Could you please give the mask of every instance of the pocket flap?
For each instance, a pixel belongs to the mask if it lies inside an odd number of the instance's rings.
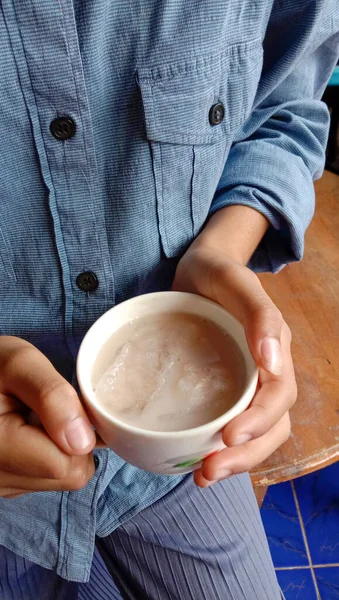
[[[250,85],[250,79],[257,73],[256,80],[257,84],[261,68],[261,62],[258,55],[261,54],[261,42],[257,41],[232,46],[222,53],[192,58],[185,61],[156,66],[152,68],[138,68],[137,77],[141,92],[145,118],[146,136],[151,141],[193,145],[216,143],[224,134],[237,129],[251,107],[255,92],[254,86]],[[219,125],[211,125],[209,119],[210,110],[216,103],[222,103],[224,107],[224,118]],[[247,94],[251,86],[254,93]]]

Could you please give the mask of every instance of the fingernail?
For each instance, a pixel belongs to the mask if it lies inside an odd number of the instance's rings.
[[[254,437],[250,434],[244,433],[243,434],[239,434],[235,439],[234,443],[232,444],[235,446],[239,445],[244,444],[251,440]]]
[[[216,479],[216,480],[220,480],[229,478],[233,473],[232,472],[229,468],[225,468],[220,470],[215,473]]]
[[[70,422],[66,427],[65,433],[65,437],[68,444],[73,450],[83,450],[90,445],[94,443],[95,436],[92,427],[86,419],[79,417]]]
[[[264,367],[270,372],[275,375],[281,375],[283,368],[283,360],[281,350],[281,346],[279,340],[275,338],[271,337],[267,337],[262,340],[260,350],[261,357]]]

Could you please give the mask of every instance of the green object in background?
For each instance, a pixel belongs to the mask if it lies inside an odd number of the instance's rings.
[[[328,85],[331,86],[339,86],[339,66],[336,66],[330,79]]]

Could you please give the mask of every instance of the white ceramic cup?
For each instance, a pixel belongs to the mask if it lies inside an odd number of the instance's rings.
[[[179,292],[157,292],[133,298],[114,307],[101,316],[89,330],[82,342],[77,359],[77,376],[86,410],[103,441],[122,458],[133,465],[151,472],[165,474],[181,474],[200,468],[203,458],[225,447],[222,438],[222,431],[225,425],[249,406],[256,389],[258,377],[258,370],[250,353],[242,325],[230,314],[219,305],[205,298],[191,294]],[[121,327],[135,318],[169,312],[177,312],[200,316],[208,319],[230,334],[238,345],[243,356],[245,365],[245,377],[243,393],[230,410],[211,422],[191,429],[173,432],[145,430],[125,423],[108,413],[98,402],[91,383],[93,365],[103,345]]]

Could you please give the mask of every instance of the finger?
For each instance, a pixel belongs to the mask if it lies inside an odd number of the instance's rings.
[[[202,467],[202,474],[204,478],[211,481],[224,479],[230,477],[231,475],[249,471],[265,460],[279,447],[286,442],[290,434],[290,420],[287,412],[278,424],[276,424],[270,431],[260,438],[232,448],[228,448],[205,460]]]
[[[195,470],[193,475],[194,483],[198,486],[202,488],[207,488],[217,482],[214,480],[211,481],[204,478],[202,474],[202,470],[200,469],[196,469],[198,470]]]
[[[13,397],[7,395],[1,394],[0,390],[0,417],[9,413],[13,412],[24,415],[29,415],[29,408]]]
[[[284,365],[283,376],[278,379],[261,369],[259,379],[261,384],[249,408],[244,412],[226,425],[223,432],[223,440],[226,446],[234,446],[262,436],[272,428],[295,403],[297,396],[297,390],[293,365],[290,349],[290,338],[283,330],[282,337],[282,346]]]
[[[265,460],[279,447],[286,442],[290,434],[290,420],[287,412],[283,417],[270,431],[260,438],[253,440],[241,445],[226,449],[206,459],[202,466],[202,476],[209,481],[220,480],[227,478],[234,474],[237,474],[249,471]]]
[[[249,347],[256,364],[275,375],[280,376],[283,370],[283,358],[281,348],[281,337],[283,322],[282,315],[266,293],[256,275],[245,267],[233,264],[225,266],[224,261],[215,266],[217,273],[212,277],[213,287],[213,294],[216,300],[243,323]]]
[[[19,497],[28,493],[27,490],[12,488],[0,488],[0,497],[10,499]]]
[[[249,346],[256,364],[276,375],[281,375],[283,364],[280,343],[280,339],[283,320],[281,314],[264,290],[257,276],[247,268],[222,255],[216,256],[215,250],[206,249],[202,252],[198,250],[191,251],[180,261],[173,288],[201,294],[217,302],[232,313],[244,326]],[[190,268],[189,277],[184,278],[183,273],[188,264]],[[189,255],[194,255],[196,260],[189,262]]]
[[[78,490],[84,487],[92,477],[95,471],[93,456],[91,454],[84,456],[75,456],[69,457],[70,461],[68,470],[63,477],[46,478],[22,476],[4,471],[0,471],[0,489],[18,489],[25,490],[27,493],[41,491],[61,491]],[[55,475],[59,475],[56,470]]]
[[[59,447],[55,445],[44,430],[27,424],[23,416],[14,412],[10,412],[0,417],[0,469],[10,472],[31,477],[46,478],[62,478],[67,475],[72,465],[72,458],[79,458],[73,457],[61,451]],[[2,396],[0,395],[0,407],[5,403]]]
[[[79,455],[87,453],[93,449],[96,439],[92,428],[75,390],[54,368],[47,358],[33,346],[22,340],[8,337],[2,340],[0,358],[2,367],[1,372],[1,391],[7,395],[14,396],[32,409],[39,417],[45,429],[53,441],[66,453]]]

